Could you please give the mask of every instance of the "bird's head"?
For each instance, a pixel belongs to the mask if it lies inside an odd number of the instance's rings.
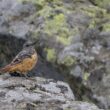
[[[23,48],[26,48],[34,46],[37,42],[38,41],[30,42],[32,41],[27,41],[23,46]]]

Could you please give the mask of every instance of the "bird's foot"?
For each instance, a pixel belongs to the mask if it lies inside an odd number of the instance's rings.
[[[14,73],[9,73],[10,75],[16,77],[20,76],[20,74],[16,72],[12,72]]]

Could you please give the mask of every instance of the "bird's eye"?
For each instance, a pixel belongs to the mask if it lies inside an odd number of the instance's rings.
[[[28,43],[26,46],[27,47],[29,47]]]

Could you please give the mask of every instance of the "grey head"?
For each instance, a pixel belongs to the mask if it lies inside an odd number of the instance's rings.
[[[29,48],[30,46],[30,48],[34,46],[37,42],[37,41],[32,42],[30,41],[26,41],[26,42],[23,46],[23,48]]]

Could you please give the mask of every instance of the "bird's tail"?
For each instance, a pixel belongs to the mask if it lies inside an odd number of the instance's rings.
[[[5,73],[10,72],[11,66],[10,64],[0,69],[0,73]]]

